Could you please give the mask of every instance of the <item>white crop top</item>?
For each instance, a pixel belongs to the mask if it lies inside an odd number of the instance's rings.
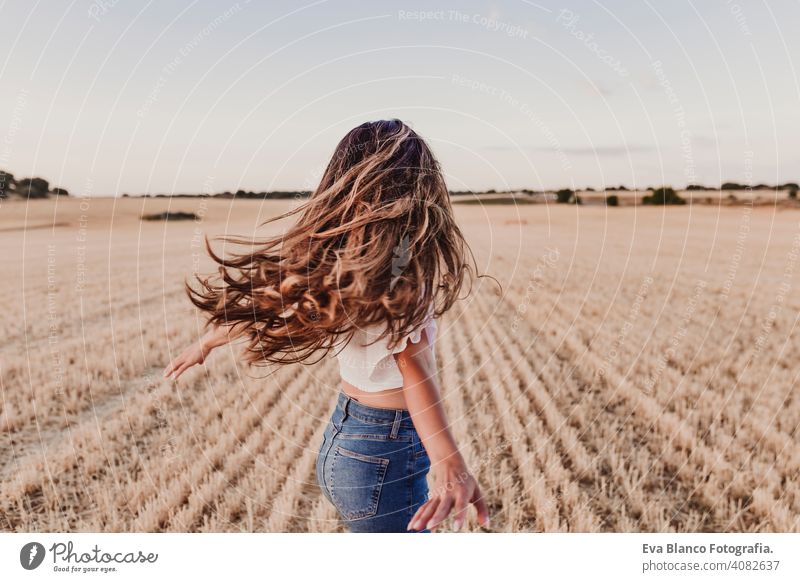
[[[402,352],[407,346],[408,342],[419,343],[422,333],[426,331],[430,352],[436,365],[435,352],[433,348],[438,327],[432,316],[432,306],[424,324],[414,332],[404,337],[392,351],[388,347],[390,335],[368,346],[367,344],[376,340],[385,327],[376,325],[356,330],[350,341],[337,354],[342,379],[360,390],[368,392],[377,392],[403,386],[403,378],[394,358],[394,354]]]

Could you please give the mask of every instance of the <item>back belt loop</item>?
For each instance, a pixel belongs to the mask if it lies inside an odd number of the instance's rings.
[[[401,410],[395,410],[395,418],[393,422],[390,435],[390,439],[396,439],[398,435],[402,418],[402,414],[403,414]]]

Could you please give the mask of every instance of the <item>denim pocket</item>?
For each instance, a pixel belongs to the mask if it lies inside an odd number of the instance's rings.
[[[364,454],[335,444],[330,454],[330,491],[332,502],[345,520],[355,520],[374,516],[377,512],[381,490],[386,476],[389,460],[385,458]]]

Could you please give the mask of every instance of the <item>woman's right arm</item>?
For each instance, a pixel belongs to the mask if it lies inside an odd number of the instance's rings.
[[[489,521],[488,507],[477,482],[469,470],[450,430],[437,382],[433,352],[424,333],[417,344],[409,343],[405,350],[394,356],[403,377],[403,391],[407,407],[423,445],[430,459],[434,485],[428,500],[420,506],[408,524],[408,530],[436,529],[450,514],[454,511],[454,529],[459,530],[466,519],[467,509],[470,504],[475,506],[480,524],[487,526]]]
[[[187,369],[195,365],[203,363],[213,349],[226,344],[233,340],[238,334],[234,333],[231,327],[226,325],[221,325],[213,328],[208,332],[199,340],[188,347],[184,351],[171,361],[169,365],[164,369],[163,376],[170,379],[176,379]]]

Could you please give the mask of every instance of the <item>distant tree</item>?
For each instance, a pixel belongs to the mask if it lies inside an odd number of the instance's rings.
[[[701,191],[706,190],[708,189],[704,186],[697,184],[688,184],[686,188],[687,191]]]
[[[252,191],[238,190],[235,194],[235,198],[244,198],[248,199],[257,198],[262,198],[266,197],[266,193],[262,192],[263,193],[258,194]]]
[[[788,197],[789,199],[796,200],[798,195],[798,189],[796,188],[792,188],[794,189],[789,190]]]
[[[16,189],[17,193],[26,198],[45,198],[48,196],[49,188],[49,184],[46,180],[39,178],[27,178],[17,182]]]
[[[591,187],[587,187],[586,190],[588,192],[593,192],[595,191],[594,188]]]
[[[495,189],[491,189],[486,191],[487,194],[495,194],[496,192],[496,190]]]
[[[726,182],[721,185],[721,189],[724,190],[741,190],[746,188],[742,185],[737,183],[730,182]]]
[[[620,185],[617,189],[617,190],[622,191],[626,191],[628,190],[624,185]]]
[[[675,192],[675,190],[670,187],[662,187],[654,190],[652,195],[643,197],[642,203],[648,205],[681,205],[686,204],[686,201]]]
[[[570,203],[574,203],[575,192],[570,189],[561,189],[556,192],[557,202],[563,204]]]
[[[68,190],[58,187],[54,188],[53,187],[52,193],[58,196],[68,196],[69,194]]]
[[[14,190],[15,184],[15,180],[13,174],[0,170],[0,198],[5,198]]]
[[[796,184],[798,183],[793,183],[789,182],[779,186],[779,189],[781,189],[796,190],[794,191],[800,190],[800,185]]]
[[[607,196],[606,201],[607,206],[615,206],[613,207],[619,206],[619,197],[616,195],[611,195]]]

